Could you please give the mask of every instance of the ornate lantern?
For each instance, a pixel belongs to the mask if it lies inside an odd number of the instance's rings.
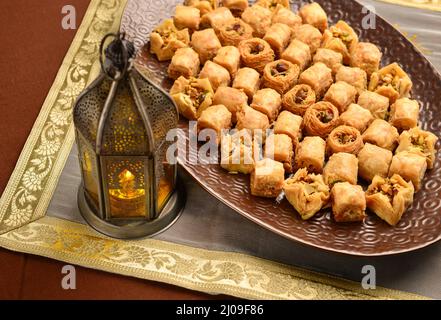
[[[177,127],[178,119],[177,109],[172,99],[162,90],[141,75],[133,65],[134,45],[123,38],[124,34],[109,34],[102,41],[100,51],[101,74],[80,96],[75,104],[73,117],[74,121],[82,176],[82,184],[79,189],[78,198],[80,212],[87,222],[97,230],[107,235],[118,238],[134,238],[155,234],[171,224],[177,218],[185,202],[182,190],[176,190],[177,170],[176,164],[167,161],[167,150],[171,143],[166,140],[167,131]],[[115,38],[103,52],[105,42],[111,37]]]

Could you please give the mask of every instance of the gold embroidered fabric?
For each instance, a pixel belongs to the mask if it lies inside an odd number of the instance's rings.
[[[0,245],[11,250],[34,254],[105,271],[163,282],[209,293],[219,293],[254,299],[417,299],[422,297],[387,289],[363,290],[359,284],[236,253],[210,251],[156,240],[124,241],[110,239],[97,233],[85,225],[44,216],[73,143],[74,139],[71,111],[76,97],[99,72],[99,64],[96,60],[100,42],[105,33],[117,31],[126,0],[92,0],[82,23],[58,73],[54,83],[44,103],[7,186],[0,200]]]
[[[441,11],[441,1],[439,0],[379,0],[381,1],[390,3],[395,4],[409,6],[418,8],[423,9],[438,11]]]

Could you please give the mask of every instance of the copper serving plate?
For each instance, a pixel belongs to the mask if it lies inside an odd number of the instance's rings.
[[[441,239],[441,168],[438,151],[435,168],[427,173],[422,190],[416,194],[413,205],[404,215],[402,219],[396,227],[389,226],[373,214],[369,214],[364,223],[338,224],[332,220],[330,210],[324,210],[308,221],[302,221],[288,202],[284,201],[279,205],[272,200],[252,196],[249,191],[249,177],[242,175],[231,175],[216,165],[191,164],[184,159],[180,159],[181,164],[207,191],[240,214],[275,233],[310,246],[341,253],[363,256],[375,256],[396,254],[415,250],[429,245]],[[361,26],[361,21],[366,15],[362,5],[352,0],[317,0],[327,12],[331,25],[341,19],[347,21],[359,34],[361,41],[369,41],[379,46],[383,52],[383,66],[395,61],[401,64],[411,77],[414,85],[412,97],[421,103],[421,118],[422,127],[437,134],[441,131],[441,103],[438,96],[441,91],[441,77],[427,59],[398,31],[380,17],[376,18],[376,29],[365,30]],[[140,49],[136,62],[146,76],[152,79],[165,89],[169,89],[172,83],[166,74],[168,63],[159,63],[148,51],[148,39],[150,31],[163,20],[173,14],[175,5],[183,1],[131,0],[128,4],[122,20],[121,28],[135,43],[136,47]],[[182,119],[180,123],[182,139],[188,139],[188,122]],[[293,10],[310,1],[292,1]],[[189,153],[195,155],[198,149],[190,147]]]

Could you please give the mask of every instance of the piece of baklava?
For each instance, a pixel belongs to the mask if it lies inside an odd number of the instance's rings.
[[[351,85],[356,88],[359,94],[360,94],[367,89],[367,75],[365,71],[357,67],[353,67],[341,66],[338,70],[335,77],[336,81],[343,81]]]
[[[365,90],[359,96],[357,104],[370,111],[375,119],[385,119],[388,112],[389,106],[389,99],[377,93]]]
[[[311,137],[305,137],[299,145],[297,149],[296,154],[295,160],[296,168],[306,168],[309,172],[318,173],[322,173],[324,168],[325,160],[326,142],[321,138],[317,136]]]
[[[374,72],[378,71],[380,64],[382,56],[381,52],[376,45],[366,42],[360,42],[353,45],[350,52],[351,57],[351,61],[350,65],[353,67],[358,67],[365,71],[369,78]]]
[[[318,3],[313,2],[313,3],[304,6],[300,8],[299,13],[301,17],[304,24],[310,24],[318,29],[322,32],[328,28],[327,14],[323,9]]]
[[[418,101],[407,98],[402,98],[397,100],[392,104],[390,114],[390,123],[398,129],[401,130],[407,130],[415,127],[418,125],[419,113],[419,105]]]
[[[288,8],[284,7],[285,6],[278,5],[275,10],[272,19],[272,24],[278,23],[282,23],[287,25],[293,30],[302,24],[302,20],[300,16],[296,14]]]
[[[362,149],[364,145],[363,140],[360,133],[356,128],[348,126],[342,125],[334,129],[329,135],[327,139],[327,154],[330,155],[341,152],[350,153],[356,155]]]
[[[303,119],[299,116],[285,110],[280,113],[274,125],[274,134],[286,134],[291,138],[294,145],[297,146],[299,141],[302,139],[302,123]]]
[[[314,54],[320,46],[322,41],[322,34],[318,29],[311,25],[307,24],[303,24],[295,29],[294,30],[292,35],[294,39],[296,39],[303,42],[308,45],[312,54]]]
[[[281,192],[283,187],[284,179],[284,171],[283,164],[274,160],[265,158],[265,159],[256,162],[255,167],[251,174],[250,183],[251,195],[269,198],[276,198]]]
[[[205,129],[210,129],[216,131],[216,141],[219,145],[222,135],[222,131],[231,127],[231,113],[225,106],[221,105],[214,105],[209,107],[202,111],[200,116],[197,121],[198,131],[201,131]]]
[[[305,132],[309,135],[323,137],[321,138],[326,138],[332,130],[338,126],[339,122],[339,113],[337,108],[331,103],[323,101],[321,101],[314,104],[307,109],[304,115],[303,124]]]
[[[256,5],[258,5],[268,9],[272,11],[274,11],[278,8],[277,7],[281,6],[285,8],[290,8],[290,4],[289,0],[257,0],[256,3]]]
[[[299,81],[300,84],[306,84],[310,86],[315,91],[317,98],[321,98],[333,83],[332,70],[323,63],[319,62],[314,64],[300,74]]]
[[[435,146],[437,142],[438,138],[436,135],[428,131],[425,131],[417,127],[407,130],[402,132],[399,138],[399,145],[397,149],[396,148],[396,153],[406,151],[420,155],[426,157],[428,169],[433,169],[436,157],[435,152],[436,154]]]
[[[307,169],[303,168],[298,170],[294,176],[284,182],[283,189],[286,197],[289,202],[300,215],[303,220],[307,220],[311,218],[328,203],[330,196],[330,191],[328,186],[324,182],[322,175],[317,175],[312,173],[308,173]]]
[[[264,114],[246,105],[237,113],[237,123],[236,128],[239,130],[246,129],[250,131],[254,134],[258,134],[257,130],[261,131],[260,134],[266,134],[266,130],[269,129],[270,124],[267,116]]]
[[[354,30],[344,21],[340,20],[333,26],[331,26],[329,30],[325,30],[323,34],[323,38],[322,47],[333,50],[342,54],[344,64],[349,64],[351,59],[349,52],[351,47],[358,43],[358,37]]]
[[[357,185],[358,167],[358,159],[354,154],[346,153],[340,152],[342,153],[334,153],[329,159],[323,170],[324,179],[327,184],[331,186],[337,183],[342,182],[349,182],[350,184]]]
[[[183,29],[187,28],[194,31],[199,29],[201,17],[200,19],[200,10],[196,8],[188,6],[178,5],[177,4],[174,18],[174,22],[175,26],[179,29]]]
[[[336,222],[360,222],[364,220],[366,216],[365,212],[366,208],[366,201],[364,192],[361,186],[357,185],[353,185],[347,182],[341,182],[334,185],[331,191],[332,207],[333,216]]]
[[[343,63],[343,56],[338,52],[334,51],[330,49],[323,48],[319,48],[316,53],[313,59],[313,63],[323,62],[326,66],[332,70],[333,75],[335,75]]]
[[[366,192],[366,197],[367,207],[375,213],[379,217],[390,225],[395,226],[400,220],[402,216],[409,206],[412,204],[414,195],[414,188],[411,182],[406,182],[400,175],[396,174],[390,178],[386,178],[379,176],[375,176],[371,184]]]
[[[198,53],[191,48],[186,47],[178,49],[172,59],[170,64],[168,68],[168,74],[171,79],[176,79],[182,76],[186,78],[195,77],[198,75],[200,68],[200,62]]]
[[[200,73],[198,77],[202,79],[204,78],[208,78],[214,91],[215,91],[220,87],[224,87],[229,86],[231,79],[230,74],[227,69],[213,62],[208,60],[205,64]]]
[[[213,91],[210,83],[208,79],[199,79],[193,78],[187,79],[181,76],[175,82],[170,91],[171,96],[175,102],[181,115],[190,120],[196,120],[202,111],[211,106],[213,98]]]
[[[241,90],[229,87],[219,87],[214,95],[213,100],[213,104],[217,105],[221,104],[227,107],[232,114],[232,121],[234,125],[237,121],[236,115],[244,106],[248,104],[248,98],[246,94]]]
[[[253,35],[256,37],[263,37],[271,25],[272,14],[271,10],[256,4],[252,6],[245,9],[241,17],[243,21],[250,25],[253,29]]]
[[[177,50],[181,48],[188,47],[190,42],[190,38],[188,29],[178,30],[175,26],[172,19],[167,19],[160,25],[154,29],[150,36],[150,52],[155,54],[159,61],[166,61],[171,59]]]
[[[257,38],[252,38],[241,42],[238,47],[240,52],[242,61],[245,66],[256,70],[261,74],[267,64],[274,61],[275,56],[274,52],[269,44],[265,40]]]
[[[234,19],[229,21],[225,23],[218,29],[218,33],[219,39],[224,46],[238,46],[241,41],[253,38],[253,30],[250,25],[249,25],[239,18]]]
[[[277,117],[280,111],[281,107],[281,97],[279,93],[273,89],[269,88],[265,88],[257,91],[253,97],[252,103],[250,106],[254,109],[263,113],[269,118],[270,122],[274,121]]]
[[[349,84],[343,81],[337,81],[336,83],[332,84],[326,93],[323,100],[331,103],[338,108],[340,114],[346,111],[349,105],[355,102],[356,98],[357,92],[356,88]]]
[[[194,7],[200,10],[200,15],[202,16],[218,8],[220,4],[220,0],[185,0],[184,3],[187,7],[188,6]]]
[[[265,141],[265,157],[268,158],[273,159],[283,164],[284,170],[288,173],[293,173],[294,157],[294,151],[292,139],[288,135],[282,134],[271,134]]]
[[[297,83],[300,71],[298,66],[288,61],[284,60],[277,60],[273,62],[266,65],[264,69],[263,76],[263,86],[276,90],[278,93],[283,94],[290,89]]]
[[[301,71],[302,71],[310,64],[311,60],[311,52],[309,46],[301,41],[294,38],[284,52],[281,54],[281,58],[291,62],[298,65]]]
[[[245,67],[238,70],[238,71],[234,79],[232,87],[234,88],[243,90],[247,95],[249,99],[251,99],[260,86],[260,75],[255,69]]]
[[[386,121],[381,119],[375,119],[368,128],[363,134],[363,141],[374,144],[378,146],[392,151],[396,148],[398,139],[399,138],[399,134],[396,128]]]
[[[249,6],[248,0],[222,0],[222,2],[223,6],[229,9],[233,14],[234,15],[240,17],[242,14]]]
[[[360,177],[367,181],[371,181],[376,175],[384,178],[388,176],[389,169],[392,159],[393,155],[391,151],[377,146],[367,142],[358,154],[359,164],[359,169],[358,173]]]
[[[254,169],[255,159],[254,161],[253,139],[252,135],[246,130],[233,130],[233,132],[222,135],[221,144],[221,167],[230,172],[231,173],[237,173],[250,174]]]
[[[407,181],[412,181],[414,187],[417,192],[421,189],[424,176],[427,169],[427,162],[426,157],[407,151],[403,151],[398,153],[393,156],[389,171],[389,177],[393,176],[394,174],[398,174],[402,177]]]
[[[396,63],[393,63],[389,65],[372,74],[369,85],[369,90],[377,93],[389,98],[391,104],[395,102],[398,98],[408,97],[412,88],[412,81],[403,69]]]
[[[220,65],[228,70],[233,79],[240,67],[240,53],[238,49],[236,47],[232,46],[227,46],[219,49],[216,56],[213,60],[216,64]]]
[[[224,7],[220,7],[204,15],[201,19],[201,21],[200,25],[201,29],[212,28],[216,31],[218,31],[221,26],[226,23],[234,19],[233,15],[229,9]]]
[[[280,56],[285,49],[288,45],[290,41],[292,31],[290,27],[285,24],[279,23],[275,23],[269,28],[265,35],[263,39],[269,43],[276,55]]]
[[[316,95],[314,90],[308,85],[304,84],[300,84],[295,86],[283,96],[282,103],[284,109],[298,115],[303,116],[309,107],[316,103]]]
[[[194,32],[191,39],[191,45],[195,51],[199,54],[201,64],[205,64],[206,61],[213,59],[216,55],[218,51],[222,46],[220,42],[215,33],[214,29],[211,28],[203,30]]]
[[[340,123],[344,125],[350,126],[356,128],[362,134],[374,120],[374,118],[369,110],[365,109],[357,104],[351,104],[344,113],[340,114]]]

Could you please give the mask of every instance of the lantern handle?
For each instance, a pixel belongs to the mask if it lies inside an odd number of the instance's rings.
[[[126,73],[129,67],[129,51],[124,43],[125,33],[109,33],[105,35],[101,42],[99,52],[99,59],[102,72],[111,79],[115,81],[121,80]],[[104,66],[104,61],[103,57],[104,55],[111,61],[112,61],[114,65],[119,72],[116,73],[116,76],[113,76]],[[109,52],[107,56],[105,51],[113,44],[112,48],[116,47],[116,46],[121,49],[121,52],[115,52],[111,53]],[[117,55],[122,54],[122,61],[113,61],[111,54]],[[112,37],[116,38],[109,45],[105,50],[104,45],[107,39]],[[120,62],[123,62],[122,70],[118,70],[121,68]]]

